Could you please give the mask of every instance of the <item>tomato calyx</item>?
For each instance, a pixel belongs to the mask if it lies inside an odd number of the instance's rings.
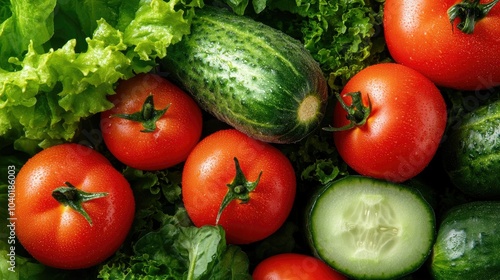
[[[154,105],[153,94],[149,94],[144,103],[143,104],[141,111],[130,114],[114,114],[113,117],[117,117],[137,122],[141,122],[144,128],[141,132],[154,132],[156,129],[156,122],[165,114],[167,110],[170,106],[170,104],[163,109],[159,110],[155,109]]]
[[[364,125],[371,114],[372,106],[369,96],[368,97],[368,106],[365,106],[362,101],[361,92],[356,92],[345,93],[347,94],[345,95],[351,97],[352,101],[351,105],[347,105],[343,100],[340,95],[341,94],[336,93],[336,96],[342,107],[347,113],[346,117],[349,121],[349,124],[338,128],[332,127],[323,128],[323,130],[331,132],[334,131],[343,131],[351,129],[355,127]]]
[[[52,196],[59,202],[65,206],[69,206],[70,207],[85,217],[85,218],[89,223],[92,227],[92,220],[88,214],[83,207],[82,203],[91,200],[104,197],[108,195],[108,193],[104,192],[93,193],[85,192],[76,188],[76,187],[69,182],[65,182],[66,186],[62,186],[57,188],[52,192]]]
[[[459,23],[457,24],[457,28],[461,31],[467,34],[473,33],[476,23],[487,15],[492,8],[500,1],[498,0],[494,0],[488,3],[484,4],[480,4],[480,0],[463,0],[462,2],[454,5],[448,9],[447,13],[451,24],[453,29],[453,23],[456,18],[460,19]]]
[[[259,174],[257,180],[253,182],[249,182],[246,178],[241,169],[238,159],[234,157],[236,172],[235,178],[233,180],[230,184],[227,184],[228,190],[222,202],[218,212],[216,220],[216,224],[218,224],[223,211],[231,201],[238,199],[242,204],[247,203],[250,199],[250,194],[257,186],[260,180],[262,174],[262,170]]]

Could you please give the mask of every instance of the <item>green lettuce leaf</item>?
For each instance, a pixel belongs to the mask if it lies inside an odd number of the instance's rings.
[[[133,226],[126,242],[113,258],[100,266],[99,271],[99,277],[103,279],[249,279],[249,263],[247,255],[238,247],[226,245],[225,233],[221,227],[208,226],[199,228],[194,226],[182,205],[180,188],[182,165],[178,165],[167,170],[148,172],[126,167],[123,173],[133,189],[136,202],[136,213]]]
[[[246,13],[248,13],[247,8],[251,2],[253,9],[251,12],[253,12],[257,14],[263,11],[267,6],[267,4],[268,0],[251,0],[253,1],[245,0],[223,0],[220,2],[222,2],[230,7],[235,13],[239,15],[243,15]]]
[[[42,45],[51,39],[54,31],[53,13],[57,0],[21,0],[17,1],[10,1],[10,5],[2,2],[0,18],[1,21],[0,26],[0,67],[10,71],[16,69],[4,58],[15,57],[20,58],[27,49],[30,44],[35,48],[40,50]]]
[[[190,225],[183,225],[182,221],[187,217],[185,210],[179,208],[176,214],[170,217],[166,224],[158,230],[149,232],[137,241],[133,247],[133,254],[129,255],[121,252],[108,262],[102,266],[99,272],[99,277],[103,279],[186,279],[192,280],[211,279],[250,279],[248,257],[238,246],[226,245],[225,234],[221,226],[205,226],[200,228]]]
[[[11,16],[4,20],[0,28],[0,34],[8,34],[0,40],[10,39],[17,44],[10,49],[0,50],[0,137],[3,146],[13,144],[16,149],[32,153],[39,147],[43,148],[72,139],[79,128],[80,121],[95,114],[111,108],[112,104],[107,99],[107,95],[114,94],[114,85],[121,79],[127,79],[137,73],[147,72],[154,68],[156,59],[166,56],[166,47],[177,42],[190,31],[190,19],[194,13],[194,8],[203,5],[203,1],[194,1],[187,3],[177,0],[166,2],[159,0],[121,1],[60,1],[57,6],[48,5],[48,1],[21,0],[12,2]],[[67,32],[53,36],[54,23],[68,23]],[[37,20],[36,31],[27,27],[29,23],[22,22],[26,18],[31,18],[34,13]],[[22,27],[27,30],[22,32],[13,32]],[[8,45],[0,42],[2,48]]]
[[[132,187],[136,203],[136,212],[133,227],[129,236],[133,239],[137,239],[149,232],[157,230],[164,225],[171,222],[171,215],[176,213],[178,205],[181,204],[181,189],[180,185],[181,179],[181,174],[180,165],[166,170],[151,172],[144,171],[126,167],[123,174]],[[186,216],[184,221],[180,220],[175,224],[186,225],[192,225],[190,221]]]
[[[319,63],[325,75],[329,77],[329,84],[335,90],[340,89],[347,81],[351,77],[365,67],[380,60],[381,54],[385,49],[385,43],[382,32],[382,8],[383,0],[341,0],[337,1],[321,0],[277,0],[273,1],[259,0],[252,0],[253,10],[248,9],[249,0],[220,0],[231,7],[236,14],[245,14],[276,28],[301,41]]]
[[[167,4],[162,1],[151,1],[150,5],[141,5],[137,11],[136,16],[127,26],[124,32],[124,38],[127,44],[135,47],[129,51],[133,53],[129,56],[138,56],[141,60],[146,61],[156,57],[161,58],[165,57],[166,53],[166,46],[176,43],[181,40],[182,36],[189,33],[190,29],[190,25],[188,20],[184,18],[185,14],[183,10],[175,11],[174,8],[176,1],[171,1]]]
[[[361,0],[342,0],[338,1],[318,0],[307,1],[279,0],[267,4],[273,9],[290,12],[301,17],[290,22],[291,26],[287,27],[303,35],[299,39],[303,41],[306,48],[320,64],[324,72],[330,77],[329,84],[335,89],[340,88],[351,77],[365,67],[371,64],[378,59],[378,55],[384,48],[384,42],[381,30],[382,16],[381,1]],[[297,4],[292,6],[291,2]]]
[[[87,37],[90,37],[94,32],[97,27],[97,19],[105,19],[108,23],[114,26],[118,23],[118,19],[122,16],[121,11],[123,5],[122,0],[87,0],[85,1],[58,1],[58,8],[55,12],[57,17],[61,16],[61,14],[70,19],[73,24],[79,27],[79,31]],[[140,0],[129,0],[129,7],[136,7]]]

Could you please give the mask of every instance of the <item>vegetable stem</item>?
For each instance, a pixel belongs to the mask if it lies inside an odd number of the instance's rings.
[[[195,279],[194,273],[196,266],[196,261],[190,261],[189,263],[188,274],[186,280],[190,280]],[[196,259],[196,256],[192,256],[195,257]],[[191,255],[190,258],[191,260]]]
[[[254,182],[249,182],[246,178],[241,169],[238,159],[235,156],[234,158],[236,173],[235,177],[232,182],[233,183],[227,184],[228,190],[222,202],[218,212],[216,220],[216,224],[218,224],[223,211],[232,200],[238,199],[242,203],[247,203],[250,199],[250,194],[257,186],[260,180],[263,171],[260,172],[256,181]]]
[[[339,128],[331,127],[323,128],[323,130],[328,131],[343,131],[351,129],[355,127],[364,125],[369,117],[371,113],[372,105],[368,95],[368,106],[365,106],[362,101],[361,91],[355,92],[347,93],[346,96],[350,96],[352,100],[352,104],[348,105],[344,102],[340,95],[341,94],[336,93],[336,96],[342,107],[347,113],[346,117],[349,121],[349,124]]]
[[[118,117],[132,121],[141,122],[144,128],[141,132],[154,132],[156,129],[156,122],[164,115],[171,104],[167,105],[164,109],[158,110],[155,109],[154,106],[153,94],[149,94],[144,103],[143,104],[141,111],[130,114],[116,114],[112,117]]]
[[[82,203],[88,201],[95,199],[104,197],[109,194],[104,192],[93,193],[85,192],[76,188],[75,186],[68,182],[65,182],[65,185],[55,189],[52,193],[52,195],[57,201],[66,206],[68,206],[75,210],[79,213],[84,216],[91,226],[93,225],[92,220],[88,213],[84,210]]]
[[[456,4],[449,8],[447,12],[452,28],[454,28],[453,22],[454,24],[455,19],[460,18],[459,22],[457,25],[458,29],[466,34],[470,34],[473,33],[476,23],[487,15],[491,10],[500,0],[494,0],[488,3],[484,4],[480,4],[480,0],[464,0],[460,3]]]

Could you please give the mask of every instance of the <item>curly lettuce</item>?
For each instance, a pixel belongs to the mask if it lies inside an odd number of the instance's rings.
[[[29,0],[11,0],[10,9],[3,8],[0,30],[0,137],[3,146],[14,144],[15,149],[32,153],[38,149],[71,140],[77,131],[81,120],[110,108],[112,104],[107,100],[107,95],[114,94],[114,86],[118,80],[128,78],[137,73],[148,72],[156,66],[156,59],[164,57],[168,46],[181,40],[184,35],[189,33],[191,17],[194,13],[194,8],[203,6],[203,0],[189,2],[180,0],[171,0],[167,2],[159,0],[107,1],[97,0],[83,1]]]
[[[109,260],[99,266],[98,279],[186,279],[193,280],[210,279],[250,279],[248,257],[239,246],[227,245],[224,230],[219,226],[209,226],[197,227],[193,225],[186,211],[181,205],[181,195],[180,188],[181,176],[180,165],[167,170],[152,172],[147,172],[127,167],[123,173],[133,188],[136,201],[136,213],[133,226],[129,236],[129,241]]]
[[[380,54],[385,50],[385,43],[382,33],[382,5],[385,0],[341,0],[337,1],[321,0],[251,0],[222,0],[238,14],[247,14],[294,37],[302,42],[312,55],[320,64],[324,72],[329,78],[329,85],[335,90],[339,89],[355,74],[367,66],[380,60]]]

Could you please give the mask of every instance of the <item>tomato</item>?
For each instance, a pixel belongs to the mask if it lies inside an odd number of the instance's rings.
[[[474,90],[485,89],[500,85],[500,30],[500,5],[494,5],[489,12],[485,10],[484,3],[492,3],[491,0],[463,0],[463,2],[456,0],[445,0],[441,1],[431,0],[386,0],[384,8],[384,17],[383,22],[385,38],[389,52],[396,62],[410,67],[424,74],[437,85],[452,88],[466,90]],[[455,15],[460,15],[451,20],[447,12],[451,8]],[[460,29],[460,23],[469,22],[463,30]],[[469,21],[465,21],[467,12],[469,12]],[[476,19],[472,19],[475,15]]]
[[[341,274],[333,269],[321,260],[311,256],[294,253],[282,253],[268,258],[259,263],[254,270],[252,276],[254,280],[290,280],[294,279],[301,280],[347,280],[347,277]]]
[[[104,142],[113,155],[119,160],[127,165],[137,169],[146,170],[161,170],[183,162],[200,139],[202,128],[202,115],[201,110],[195,101],[186,93],[169,81],[155,74],[139,74],[130,79],[121,81],[117,87],[116,94],[110,96],[110,101],[114,104],[113,108],[101,114],[101,128]]]
[[[97,264],[108,258],[121,246],[129,231],[134,217],[135,205],[133,193],[126,179],[111,165],[107,159],[96,151],[80,144],[61,144],[46,149],[31,157],[20,170],[16,179],[16,193],[15,230],[17,238],[26,250],[38,261],[48,266],[66,269],[75,269],[86,268]]]
[[[296,190],[296,179],[293,167],[287,157],[270,144],[256,140],[234,129],[225,129],[212,133],[202,140],[193,150],[185,162],[182,175],[182,196],[187,213],[195,225],[199,227],[205,225],[220,225],[225,229],[227,242],[234,244],[247,244],[263,239],[273,233],[284,223],[290,212],[294,201]]]
[[[445,129],[447,118],[447,111],[445,101],[437,87],[428,79],[418,72],[408,67],[393,63],[383,63],[370,66],[362,70],[349,80],[340,94],[341,101],[334,106],[333,129],[344,128],[334,132],[334,141],[340,155],[351,168],[362,175],[398,182],[405,181],[415,176],[425,168],[436,153]],[[342,103],[351,108],[347,112]]]

